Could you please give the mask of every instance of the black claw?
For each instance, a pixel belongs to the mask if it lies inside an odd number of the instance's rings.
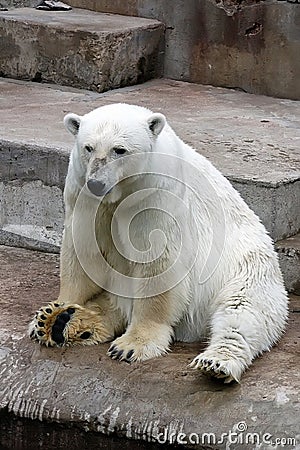
[[[133,356],[134,350],[133,349],[129,351],[128,352],[126,356],[126,359],[131,360],[129,359]]]
[[[213,361],[211,360],[207,360],[207,363],[210,365],[212,365]]]
[[[112,357],[116,355],[117,354],[119,350],[116,348],[110,352],[110,356]]]
[[[91,338],[89,337],[93,334],[87,331],[83,333],[80,335],[81,340],[82,339],[86,339]]]
[[[226,375],[226,372],[222,370],[219,372],[223,375]]]
[[[30,334],[30,338],[33,338],[35,335],[34,329]]]
[[[52,309],[48,308],[46,308],[45,311],[46,312],[49,314],[53,313],[52,312]]]
[[[216,368],[219,368],[220,367],[220,363],[217,362],[216,364]]]
[[[123,350],[120,350],[116,355],[115,359],[120,359],[123,354]]]
[[[57,303],[54,303],[55,308],[56,307],[57,307],[61,306]]]
[[[40,327],[44,327],[44,322],[38,321],[38,326]]]
[[[76,313],[75,312],[75,308],[70,307],[70,308],[67,309],[67,313],[72,314]]]

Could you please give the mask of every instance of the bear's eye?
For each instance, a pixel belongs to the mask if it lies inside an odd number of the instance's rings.
[[[126,153],[126,149],[121,147],[117,147],[113,148],[113,151],[118,155],[122,155]]]
[[[93,151],[93,147],[91,145],[87,145],[83,148],[88,152],[91,153]]]

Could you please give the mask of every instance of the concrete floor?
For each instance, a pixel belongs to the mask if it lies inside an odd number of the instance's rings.
[[[68,448],[73,449],[98,448],[120,449],[117,439],[114,444],[103,443],[102,433],[138,440],[174,442],[174,438],[199,440],[199,445],[191,445],[196,449],[270,449],[270,441],[287,445],[271,448],[299,449],[300,385],[299,370],[300,314],[300,297],[292,297],[289,325],[286,334],[276,347],[256,360],[252,367],[244,374],[241,384],[224,385],[186,367],[201,348],[202,344],[176,344],[169,355],[142,363],[129,365],[111,360],[106,354],[108,345],[59,349],[44,348],[30,341],[25,335],[27,325],[36,308],[56,298],[59,284],[58,256],[27,250],[0,246],[0,304],[1,308],[0,323],[0,448],[28,449],[35,448]],[[29,425],[24,419],[36,420],[32,439],[39,433],[39,444],[31,442],[27,432]],[[63,425],[59,432],[54,424],[45,429],[47,422],[59,423]],[[122,448],[155,448],[151,447],[137,447],[133,443],[128,447],[125,440]],[[23,417],[13,429],[14,416]],[[225,445],[229,432],[234,443]],[[62,432],[60,444],[55,438]],[[227,437],[222,440],[222,433],[227,433]],[[85,437],[78,439],[84,431]],[[258,441],[262,446],[254,446]]]

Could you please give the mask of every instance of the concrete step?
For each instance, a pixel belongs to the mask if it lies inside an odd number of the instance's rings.
[[[164,28],[163,24],[155,20],[100,13],[79,9],[64,12],[60,11],[43,11],[32,8],[18,8],[0,13],[0,72],[2,76],[44,82],[54,83],[90,89],[100,92],[126,85],[136,84],[161,75]]]
[[[226,447],[229,432],[238,433],[241,440],[249,433],[255,433],[259,440],[261,450],[270,449],[266,441],[272,439],[274,449],[277,438],[285,443],[287,449],[297,448],[299,436],[299,328],[300,324],[299,301],[294,296],[291,302],[291,312],[287,332],[277,346],[257,360],[244,375],[240,385],[225,386],[187,368],[187,364],[204,347],[201,343],[187,344],[176,343],[167,356],[131,365],[119,363],[106,356],[108,344],[90,347],[56,348],[44,348],[30,341],[25,335],[28,324],[35,310],[43,304],[55,299],[58,292],[58,256],[16,248],[0,247],[0,308],[0,356],[1,366],[0,389],[0,449],[29,450],[35,448],[84,450],[101,448],[124,449],[156,449],[155,442],[176,442],[178,438],[200,443],[189,448],[209,449],[213,448],[243,450],[254,446],[244,442]],[[147,446],[124,439],[122,448],[116,436],[135,440],[153,442]],[[232,440],[238,437],[232,433]]]
[[[281,1],[277,0],[261,1],[228,0],[224,1],[214,0],[189,1],[175,0],[129,0],[68,0],[67,4],[77,7],[105,13],[121,14],[159,20],[165,24],[165,46],[163,76],[179,80],[226,87],[236,87],[255,94],[265,94],[282,98],[300,99],[299,55],[300,51],[300,38],[299,31],[300,11],[296,0]],[[35,6],[40,0],[0,0],[0,6]]]
[[[293,292],[298,295],[300,295],[300,232],[296,235],[288,238],[277,242],[275,246],[279,256],[279,259],[285,281],[286,286],[289,292]]]
[[[164,113],[180,137],[208,158],[228,177],[250,206],[260,217],[275,241],[296,234],[300,228],[300,136],[299,132],[300,118],[300,102],[250,95],[236,91],[167,80],[156,80],[137,86],[100,94],[94,92],[26,82],[1,79],[0,83],[2,116],[0,135],[0,204],[2,212],[0,218],[0,243],[57,252],[60,244],[64,213],[62,195],[69,154],[73,140],[63,127],[62,120],[65,114],[70,111],[83,114],[94,108],[108,103],[123,102],[137,104]],[[299,263],[297,250],[293,246],[293,240],[289,240],[288,250],[279,247],[281,265],[288,289],[296,290],[299,282]]]
[[[68,0],[71,5],[96,11],[152,18],[162,21],[166,26],[166,44],[164,64],[164,77],[197,83],[240,88],[250,93],[294,99],[300,99],[299,55],[300,51],[300,35],[299,31],[300,11],[296,0],[286,1],[271,0],[267,1],[215,0],[188,1],[176,0],[132,0],[128,1],[112,0]]]
[[[101,105],[118,102],[134,103],[164,113],[179,136],[209,159],[236,187],[253,210],[259,215],[274,239],[278,240],[296,234],[300,228],[300,132],[300,102],[247,94],[237,91],[174,81],[165,79],[148,82],[142,85],[117,90],[103,94],[87,91],[48,85],[2,79],[0,83],[2,119],[0,132],[1,146],[1,179],[15,196],[13,189],[23,183],[35,183],[36,189],[40,189],[39,183],[46,187],[57,202],[57,196],[63,187],[69,153],[74,139],[63,128],[62,120],[65,114],[70,111],[83,114]],[[48,226],[55,226],[53,213],[48,214],[52,221]],[[62,212],[60,207],[56,208],[58,215]],[[59,190],[54,196],[54,187]]]

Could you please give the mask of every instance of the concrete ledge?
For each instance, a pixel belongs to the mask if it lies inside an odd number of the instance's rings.
[[[70,424],[44,421],[21,418],[5,410],[0,411],[0,433],[0,442],[1,450],[32,450],[36,448],[35,443],[41,448],[48,450],[97,450],[101,449],[108,450],[168,450],[182,448],[176,445],[164,445],[145,442],[147,441],[134,441],[114,435],[105,435],[101,433],[93,432],[87,432],[82,429]]]
[[[43,11],[32,8],[20,8],[0,13],[0,54],[0,75],[41,82],[49,82],[91,89],[100,92],[119,87],[140,83],[152,78],[162,75],[162,57],[164,37],[164,25],[155,20],[98,13],[79,9],[75,9],[65,12],[59,11]]]
[[[298,295],[300,295],[300,232],[299,234],[278,242],[274,245],[277,251],[279,256],[279,260],[285,282],[286,287],[289,292],[293,292]]]
[[[1,80],[0,84],[3,95],[2,105],[3,115],[0,132],[2,199],[10,193],[15,184],[41,180],[42,184],[61,191],[67,167],[69,152],[72,146],[72,138],[63,128],[62,121],[65,114],[70,111],[82,114],[102,105],[117,102],[126,102],[148,107],[156,111],[164,113],[180,137],[213,162],[233,183],[253,210],[259,215],[275,241],[296,234],[300,228],[300,150],[300,103],[296,101],[282,100],[247,94],[232,90],[166,80],[155,80],[142,85],[101,94],[81,90],[29,83]],[[51,207],[51,216],[58,224],[62,224],[62,209]],[[1,224],[10,224],[10,210],[6,207]],[[33,209],[37,208],[39,198],[32,196]],[[50,194],[48,201],[53,204]]]
[[[246,423],[247,433],[258,433],[262,450],[272,448],[261,441],[263,436],[272,435],[271,439],[294,439],[283,448],[296,448],[300,409],[298,394],[300,387],[298,374],[299,358],[299,300],[293,300],[287,333],[274,349],[257,360],[244,376],[240,385],[225,386],[187,368],[187,363],[203,348],[203,344],[176,344],[169,355],[142,363],[130,365],[117,363],[105,355],[108,345],[59,349],[48,349],[31,342],[24,334],[28,323],[35,309],[47,302],[56,298],[58,290],[58,256],[7,247],[1,247],[0,252],[0,262],[2,269],[0,277],[1,300],[0,333],[0,358],[1,362],[0,399],[1,416],[0,427],[0,448],[19,448],[9,444],[17,441],[16,435],[10,438],[2,432],[12,429],[13,416],[42,421],[38,428],[41,432],[46,431],[51,434],[52,424],[62,424],[65,429],[61,436],[72,442],[72,450],[82,449],[78,429],[86,432],[86,441],[94,448],[101,443],[102,434],[154,442],[161,440],[167,442],[176,441],[180,433],[196,433],[200,440],[199,445],[191,445],[196,449],[225,449],[225,442],[220,442],[222,433],[236,432],[245,437],[246,433],[238,432],[237,423]],[[26,436],[25,422],[19,421],[19,437]],[[235,444],[234,449],[251,449],[254,445]],[[49,441],[46,448],[53,449]],[[47,439],[42,434],[41,443]],[[213,433],[209,437],[203,433]]]
[[[257,1],[249,0],[191,0],[184,2],[180,0],[132,0],[128,1],[118,0],[69,0],[69,4],[97,11],[152,18],[162,21],[166,26],[166,43],[164,76],[180,80],[225,87],[240,88],[248,92],[300,100],[299,64],[300,42],[299,24],[300,9],[297,3],[278,0]]]

